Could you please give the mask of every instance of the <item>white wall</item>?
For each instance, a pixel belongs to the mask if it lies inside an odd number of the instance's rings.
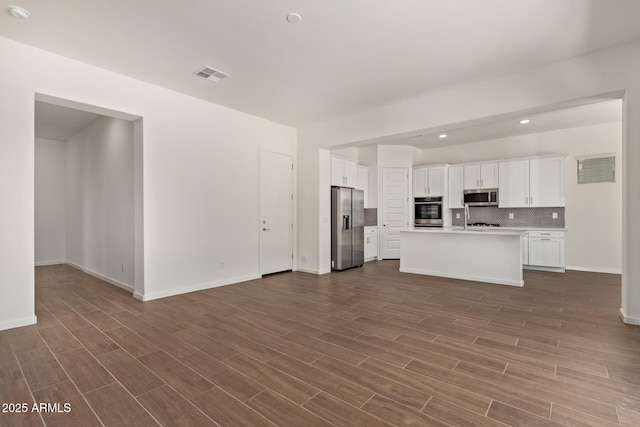
[[[615,273],[621,273],[622,227],[622,122],[616,122],[501,139],[441,148],[423,150],[423,160],[424,164],[437,163],[460,163],[551,154],[565,154],[565,192],[566,198],[565,223],[569,230],[566,235],[566,268]],[[577,184],[576,156],[609,153],[616,153],[616,183]]]
[[[295,155],[297,134],[295,129],[168,90],[6,39],[0,37],[0,54],[3,64],[0,71],[0,192],[7,201],[0,214],[0,330],[34,322],[34,96],[42,94],[143,117],[144,267],[144,298],[154,298],[259,277],[258,195],[259,147]],[[311,171],[315,170],[317,181],[318,161],[315,155]],[[216,90],[207,82],[203,82],[203,90]],[[317,204],[318,187],[312,191]],[[219,269],[220,261],[225,261],[225,270]]]
[[[623,190],[622,248],[622,291],[621,312],[627,322],[640,324],[640,249],[640,222],[636,220],[640,208],[640,168],[633,167],[640,154],[640,41],[599,51],[586,55],[513,74],[444,88],[434,92],[418,94],[412,99],[302,127],[299,131],[299,162],[317,166],[320,149],[346,145],[360,141],[383,143],[398,134],[446,127],[447,125],[520,111],[539,111],[547,106],[608,93],[624,93],[623,116]],[[299,192],[306,195],[306,203],[299,207],[300,227],[325,233],[314,219],[325,215],[324,210],[328,208],[321,204],[318,189],[328,187],[329,183],[303,177],[299,181]],[[298,248],[302,252],[326,256],[325,240],[313,232],[299,233]],[[324,264],[325,260],[309,258],[309,266]]]
[[[66,147],[65,142],[38,138],[35,142],[35,265],[46,265],[64,263],[66,256],[65,233],[66,226],[65,215],[65,181]]]
[[[72,264],[115,282],[120,286],[133,291],[135,275],[134,242],[134,157],[133,122],[109,117],[102,117],[89,125],[67,141],[66,176],[66,219],[67,261]]]

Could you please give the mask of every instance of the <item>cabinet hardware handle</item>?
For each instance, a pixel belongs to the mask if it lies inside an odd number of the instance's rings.
[[[269,231],[272,229],[266,228],[263,227],[262,231]]]
[[[545,241],[549,241],[552,239],[547,238],[543,238],[539,240]]]

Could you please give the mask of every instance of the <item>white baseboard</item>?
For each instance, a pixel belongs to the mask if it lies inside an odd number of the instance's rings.
[[[627,316],[622,308],[620,308],[619,311],[619,315],[621,319],[625,324],[634,325],[639,325],[640,327],[640,317],[633,317]]]
[[[134,299],[136,299],[140,301],[144,301],[144,295],[137,292],[134,292],[133,295]]]
[[[36,267],[41,266],[45,266],[56,265],[65,264],[66,261],[64,260],[51,260],[49,261],[41,261],[35,262],[35,265]]]
[[[74,263],[67,260],[65,263],[70,266],[88,274],[106,282],[125,290],[132,293],[135,291],[134,287],[103,275]]]
[[[298,271],[311,274],[320,275],[330,273],[331,271],[330,269],[326,269],[320,270],[316,269],[300,268],[300,267],[296,270]]]
[[[260,274],[251,274],[253,275],[241,276],[227,279],[184,287],[172,289],[164,291],[141,295],[134,292],[134,297],[144,302],[167,297],[213,288],[261,278]]]
[[[600,273],[617,274],[622,274],[622,270],[620,269],[605,268],[591,267],[583,267],[571,266],[567,266],[566,269],[569,270],[581,271],[590,272]]]
[[[29,316],[29,317],[2,322],[0,324],[0,331],[21,327],[36,324],[37,322],[37,318],[34,314],[34,316]]]
[[[408,273],[442,277],[464,280],[474,281],[487,283],[520,287],[524,286],[524,281],[502,279],[498,279],[486,277],[451,273],[417,269],[400,268],[399,271],[404,273]]]
[[[561,273],[565,273],[566,268],[558,267],[551,267],[539,266],[527,265],[523,265],[523,269],[541,271],[552,272]]]

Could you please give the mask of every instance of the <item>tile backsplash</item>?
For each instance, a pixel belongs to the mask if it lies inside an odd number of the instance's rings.
[[[565,208],[561,207],[547,208],[499,208],[492,205],[487,207],[470,207],[470,218],[469,223],[477,222],[492,223],[498,224],[502,227],[525,227],[565,228]],[[464,226],[464,209],[452,209],[452,222],[453,226]],[[553,218],[553,213],[557,213],[557,219]],[[460,215],[460,219],[455,219],[458,212]],[[513,219],[508,218],[511,212],[513,215]]]
[[[364,211],[364,216],[365,226],[377,226],[377,208],[365,208]]]

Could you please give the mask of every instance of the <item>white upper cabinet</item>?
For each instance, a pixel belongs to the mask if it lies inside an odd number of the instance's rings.
[[[367,208],[369,207],[368,196],[368,167],[360,165],[357,165],[357,177],[355,189],[359,189],[364,191],[364,207]]]
[[[529,160],[518,160],[518,161],[499,162],[499,176],[500,176],[498,197],[499,203],[499,207],[529,207]]]
[[[561,207],[565,205],[564,192],[564,158],[542,158],[541,159],[523,160],[500,162],[499,167],[499,207]]]
[[[455,209],[464,208],[463,199],[463,174],[464,166],[453,166],[448,168],[448,208]]]
[[[446,179],[445,180],[446,166],[436,166],[432,167],[419,167],[413,169],[413,197],[423,197],[444,196]]]
[[[480,164],[464,166],[464,184],[463,189],[468,190],[474,189],[497,188],[498,186],[498,163],[487,163],[485,164]]]
[[[564,158],[545,158],[543,159],[534,159],[530,160],[530,207],[559,207],[565,205],[564,188]]]
[[[338,186],[355,188],[357,183],[357,166],[355,162],[332,156],[331,159],[331,186]]]

